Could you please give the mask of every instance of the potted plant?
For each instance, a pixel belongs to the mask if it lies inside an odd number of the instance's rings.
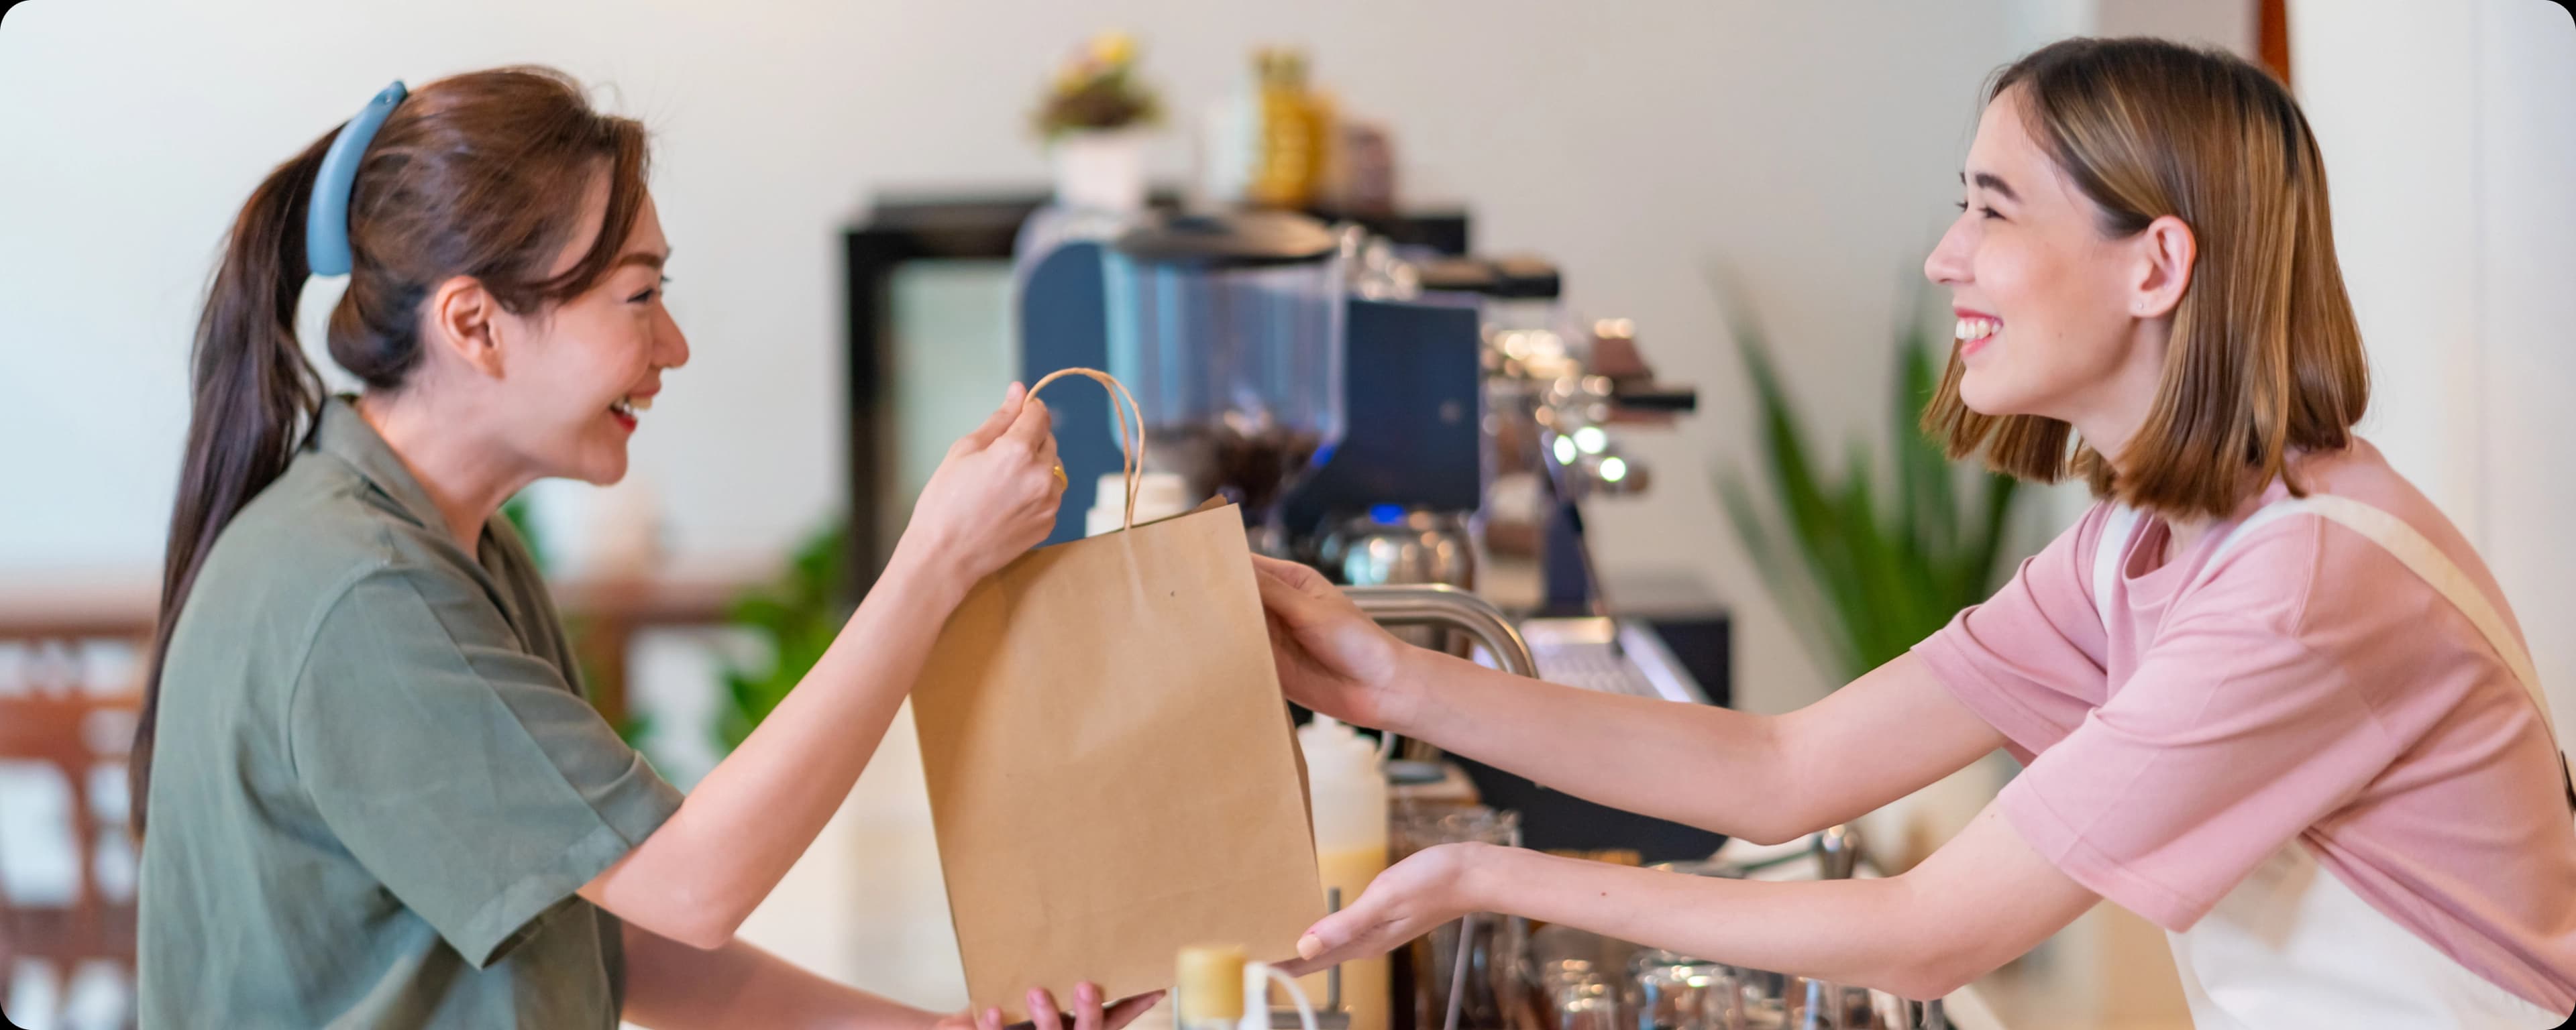
[[[2014,562],[2003,541],[2018,481],[1989,471],[1958,468],[1919,426],[1921,411],[1937,386],[1936,355],[1918,317],[1893,348],[1897,366],[1885,452],[1894,466],[1894,494],[1881,491],[1880,467],[1867,444],[1855,441],[1839,477],[1826,474],[1758,330],[1740,319],[1733,329],[1756,396],[1763,478],[1767,481],[1769,508],[1757,502],[1739,469],[1720,469],[1716,482],[1731,521],[1771,592],[1821,667],[1838,683],[1857,679],[1943,627],[1958,611],[1985,600]],[[2010,767],[1981,761],[1865,819],[1874,859],[1890,874],[1910,866],[1961,828],[1992,796]]]
[[[851,613],[843,597],[842,580],[848,536],[845,525],[836,519],[806,538],[773,583],[744,593],[731,607],[729,625],[757,639],[765,653],[757,662],[728,662],[722,673],[724,692],[714,729],[720,754],[728,754],[752,732],[805,676],[834,641]]]
[[[1160,99],[1135,70],[1140,52],[1133,38],[1124,32],[1105,32],[1090,39],[1059,67],[1033,116],[1034,129],[1048,145],[1054,165],[1057,199],[1067,206],[1126,212],[1142,209],[1146,194],[1144,174],[1144,129],[1160,121]]]
[[[1758,506],[1738,469],[1722,469],[1716,479],[1731,520],[1772,593],[1798,626],[1818,663],[1848,681],[1898,656],[1946,624],[1959,611],[1988,597],[2006,565],[2003,539],[2017,481],[1989,471],[1961,471],[1919,427],[1922,409],[1937,385],[1933,353],[1919,325],[1901,334],[1893,353],[1898,365],[1886,451],[1895,466],[1895,495],[1881,494],[1871,448],[1856,440],[1839,478],[1827,476],[1807,443],[1808,434],[1757,330],[1739,322],[1734,331],[1756,395],[1763,469],[1772,507]]]

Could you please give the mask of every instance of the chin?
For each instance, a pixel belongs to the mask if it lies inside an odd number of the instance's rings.
[[[626,456],[620,452],[613,460],[591,462],[577,478],[592,485],[605,487],[615,485],[624,478],[628,470],[628,462]]]
[[[1969,368],[1959,381],[1959,395],[1963,404],[1977,414],[1990,417],[1999,417],[2030,413],[2025,398],[2019,397],[2005,385],[1996,382],[1994,371],[1986,370],[1982,375],[1978,369]]]
[[[614,485],[624,478],[630,466],[630,455],[623,441],[610,442],[592,441],[570,456],[571,460],[557,466],[560,476],[603,487]]]

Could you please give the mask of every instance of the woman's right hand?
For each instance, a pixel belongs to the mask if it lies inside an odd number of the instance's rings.
[[[1104,1007],[1100,987],[1087,982],[1076,986],[1076,1004],[1068,1020],[1051,993],[1041,988],[1030,989],[1027,1002],[1030,1018],[1016,1024],[1004,1024],[1001,1011],[997,1008],[945,1017],[933,1024],[933,1030],[1122,1030],[1162,999],[1164,992],[1158,991],[1126,999]]]
[[[1301,564],[1255,556],[1256,578],[1268,619],[1272,650],[1283,690],[1292,701],[1340,720],[1367,727],[1399,730],[1409,723],[1413,703],[1405,665],[1429,653],[1398,640],[1371,619],[1317,571]]]
[[[972,585],[1045,540],[1056,521],[1065,483],[1057,471],[1057,446],[1051,431],[1051,417],[1043,403],[1029,398],[1022,384],[1012,383],[1001,406],[983,424],[956,442],[929,480],[915,506],[898,551],[910,549],[935,568],[958,575],[960,584]]]

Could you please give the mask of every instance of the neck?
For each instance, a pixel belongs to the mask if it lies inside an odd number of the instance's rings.
[[[2162,380],[2164,360],[2172,328],[2169,317],[2133,321],[2130,328],[2131,342],[2112,369],[2062,415],[2053,416],[2073,424],[2087,446],[2115,463],[2130,440],[2137,435],[2152,408]]]
[[[370,391],[361,397],[356,408],[419,482],[437,508],[447,530],[469,554],[477,554],[482,530],[506,500],[536,478],[500,449],[464,437],[455,430],[461,420],[434,417],[420,404]]]
[[[2132,343],[2122,360],[2064,420],[2073,425],[2086,445],[2117,466],[2126,445],[2137,436],[2153,406],[2162,379],[2165,354],[2171,333],[2170,317],[2134,321],[2131,328]],[[2187,518],[2166,518],[2168,553],[2180,553],[2203,536],[2214,522],[2210,518],[2196,516]]]

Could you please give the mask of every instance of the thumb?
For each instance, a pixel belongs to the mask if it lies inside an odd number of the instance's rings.
[[[1005,428],[1004,437],[1016,440],[1027,446],[1031,453],[1038,453],[1051,438],[1052,418],[1050,411],[1042,401],[1031,398],[1025,400]]]
[[[1320,606],[1318,600],[1287,574],[1283,574],[1279,566],[1301,567],[1256,557],[1256,581],[1264,607],[1292,628],[1306,624],[1314,618]]]
[[[1278,964],[1280,969],[1292,976],[1302,976],[1328,968],[1340,959],[1335,950],[1352,935],[1346,925],[1354,921],[1353,910],[1346,908],[1328,915],[1311,926],[1296,943],[1298,957],[1292,961]]]
[[[1020,414],[1026,398],[1026,388],[1020,383],[1014,382],[1007,388],[1003,404],[982,423],[959,441],[969,450],[979,451],[988,447],[1006,431]]]

